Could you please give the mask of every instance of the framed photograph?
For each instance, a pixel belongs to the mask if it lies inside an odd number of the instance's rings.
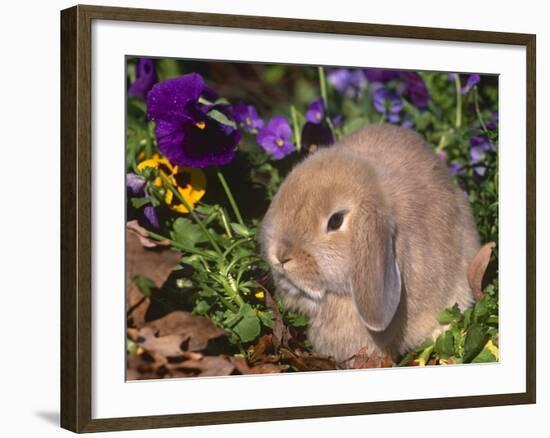
[[[76,433],[536,403],[535,301],[535,35],[402,26],[86,6],[76,6],[61,12],[61,268],[61,426]]]

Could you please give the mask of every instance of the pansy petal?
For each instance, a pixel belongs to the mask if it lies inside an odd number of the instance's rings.
[[[264,121],[260,118],[256,109],[253,105],[250,105],[243,102],[239,102],[233,109],[232,113],[236,123],[241,126],[246,130],[250,132],[256,131],[260,129],[264,126]]]
[[[479,175],[480,176],[484,176],[486,172],[486,167],[482,165],[477,165],[479,166],[475,166],[474,169],[475,173]]]
[[[463,168],[463,167],[461,164],[457,163],[450,163],[448,167],[449,173],[451,176],[455,176],[462,172]]]
[[[310,103],[307,109],[306,114],[306,121],[313,123],[320,123],[324,119],[325,111],[324,103],[322,98],[318,98]]]
[[[164,81],[155,85],[151,90],[147,96],[147,114],[150,119],[156,121],[161,119],[176,118],[181,117],[185,112],[185,106],[190,101],[197,101],[201,94],[204,88],[204,80],[198,73],[191,73],[182,76]]]
[[[159,221],[155,207],[151,205],[146,205],[144,208],[143,212],[145,217],[151,226],[156,229],[159,229],[160,227]]]
[[[472,87],[480,82],[480,75],[478,74],[470,74],[465,85],[461,90],[461,94],[466,94],[470,91]]]
[[[138,58],[135,65],[136,75],[136,80],[128,87],[128,96],[134,96],[145,99],[149,91],[157,81],[156,69],[154,60],[150,58]]]
[[[384,69],[364,68],[363,71],[364,74],[367,79],[372,82],[387,82],[396,78],[400,76],[398,71]]]
[[[416,72],[401,72],[401,76],[404,80],[405,84],[405,94],[416,107],[423,109],[427,107],[429,99],[429,93],[427,88],[421,76]]]
[[[178,165],[183,165],[182,161],[185,154],[184,150],[181,146],[183,143],[185,136],[182,124],[177,122],[158,120],[156,123],[155,133],[159,150],[169,159],[171,163]]]
[[[306,122],[302,130],[302,148],[307,151],[311,148],[316,148],[322,146],[326,146],[330,145],[334,143],[334,136],[331,129],[325,124],[318,124],[316,123]]]
[[[288,121],[285,117],[282,117],[282,121],[278,122],[275,128],[275,133],[278,137],[288,141],[290,142],[292,139],[292,130]]]
[[[281,159],[283,158],[295,150],[295,145],[289,142],[284,142],[282,146],[277,146],[277,148],[276,149],[272,151],[273,157],[276,159]]]
[[[387,116],[388,121],[391,123],[395,124],[399,123],[400,119],[400,118],[399,114],[392,112],[390,112]]]
[[[484,149],[480,146],[475,146],[470,148],[470,160],[472,164],[474,164],[478,163],[482,160],[484,153]]]
[[[146,183],[145,179],[133,173],[128,173],[126,176],[126,184],[129,191],[134,195],[144,195],[144,190]]]

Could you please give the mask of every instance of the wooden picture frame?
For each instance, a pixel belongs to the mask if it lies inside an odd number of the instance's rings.
[[[524,34],[355,23],[266,17],[87,6],[76,6],[61,12],[61,310],[61,427],[77,432],[89,432],[296,419],[492,406],[536,403],[536,267],[536,187],[536,163],[535,150],[536,128],[536,86],[535,75],[536,35]],[[107,20],[302,32],[481,43],[522,46],[526,48],[526,122],[527,165],[526,220],[526,274],[526,355],[525,360],[526,392],[518,393],[359,403],[166,415],[92,419],[92,331],[91,327],[92,307],[92,260],[91,253],[92,241],[91,190],[92,166],[91,142],[92,130],[92,97],[91,84],[92,42],[91,27],[93,20]]]

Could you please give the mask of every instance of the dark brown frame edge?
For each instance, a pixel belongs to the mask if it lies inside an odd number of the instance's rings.
[[[61,376],[61,426],[75,432],[88,432],[282,420],[491,406],[536,403],[536,149],[536,35],[526,34],[342,22],[249,16],[90,6],[79,5],[61,12]],[[340,34],[518,45],[527,47],[527,101],[527,261],[526,392],[506,394],[313,406],[136,417],[96,419],[91,418],[91,196],[91,20],[139,21],[143,22]]]

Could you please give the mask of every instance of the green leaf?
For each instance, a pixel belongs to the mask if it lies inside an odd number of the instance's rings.
[[[138,345],[132,340],[129,338],[127,338],[126,346],[128,355],[129,354],[134,354],[136,353],[138,349]]]
[[[260,320],[255,312],[250,305],[246,304],[241,307],[239,311],[241,318],[237,324],[231,328],[238,335],[242,342],[248,342],[253,340],[259,336],[261,329]]]
[[[236,223],[230,223],[231,227],[235,233],[242,237],[250,237],[252,234],[246,226]]]
[[[195,206],[194,210],[199,213],[206,216],[210,215],[212,212],[216,211],[217,207],[218,206],[213,206],[201,203],[200,203]]]
[[[181,75],[181,70],[177,60],[170,58],[164,58],[156,60],[157,68],[157,73],[159,77],[159,83],[167,79],[179,76]]]
[[[443,310],[438,316],[438,320],[440,324],[447,324],[451,322],[460,316],[460,311],[457,304],[455,304],[452,308],[448,308]]]
[[[297,327],[302,327],[307,326],[309,322],[307,318],[303,315],[299,313],[291,311],[288,311],[286,315],[287,320],[292,326]]]
[[[137,209],[138,209],[150,203],[150,200],[146,197],[132,197],[131,200],[132,206]]]
[[[401,360],[397,365],[397,367],[402,367],[407,366],[414,355],[414,353],[412,352],[408,352],[410,353],[405,354]]]
[[[350,120],[344,123],[342,130],[345,135],[350,134],[354,132],[367,125],[368,121],[367,119],[362,117],[358,117]]]
[[[236,125],[234,121],[228,118],[225,114],[218,110],[213,110],[209,111],[207,115],[211,118],[224,125],[229,126],[236,129]]]
[[[171,233],[171,239],[185,246],[193,248],[197,243],[207,242],[208,238],[202,231],[200,226],[194,223],[189,219],[181,217],[175,220],[173,226],[173,230]]]
[[[440,358],[447,359],[454,355],[455,351],[454,344],[454,337],[452,332],[448,331],[439,336],[436,341],[435,346],[435,351]]]
[[[483,348],[481,352],[470,362],[473,363],[488,363],[495,362],[498,360],[488,348]]]
[[[472,310],[471,308],[465,310],[463,316],[462,327],[467,328],[469,327],[472,319]]]
[[[487,319],[489,315],[489,309],[487,304],[484,299],[476,304],[473,310],[473,321],[475,322],[479,322],[479,323],[487,321]]]
[[[211,297],[216,296],[218,295],[216,291],[213,289],[204,284],[201,284],[202,288],[199,292],[199,295],[203,297]]]
[[[151,292],[156,286],[154,282],[147,277],[140,275],[136,275],[132,278],[132,282],[136,285],[139,290],[145,297],[149,297],[151,296]]]
[[[269,328],[272,328],[274,323],[273,319],[273,315],[271,311],[269,310],[267,311],[260,311],[258,312],[258,316],[261,321],[263,325]]]
[[[206,314],[210,308],[211,307],[209,303],[204,300],[198,300],[195,305],[193,309],[195,313],[202,315]]]
[[[265,67],[262,74],[264,81],[270,84],[277,84],[282,78],[285,73],[285,68],[280,65],[272,65]]]
[[[434,344],[431,344],[420,353],[416,360],[419,366],[425,366],[426,364],[429,360],[433,352],[434,348]]]
[[[127,112],[128,116],[137,119],[145,118],[146,112],[146,104],[141,98],[130,96],[127,101]]]
[[[472,324],[469,328],[465,338],[463,359],[464,363],[468,363],[480,353],[488,339],[487,329],[479,324]]]

